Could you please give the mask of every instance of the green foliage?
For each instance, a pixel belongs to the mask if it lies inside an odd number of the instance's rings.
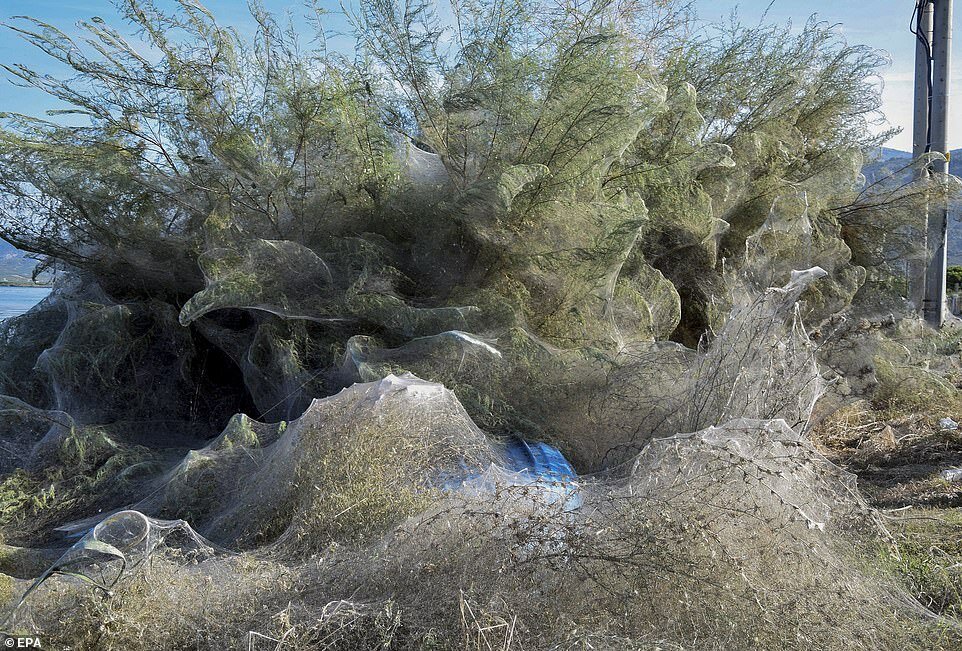
[[[959,571],[959,564],[962,560],[962,544],[958,535],[962,520],[956,510],[926,512],[918,517],[894,520],[892,524],[894,545],[882,547],[880,553],[882,566],[897,575],[906,585],[912,595],[928,608],[937,613],[955,617],[962,615],[962,575]]]
[[[38,118],[8,115],[0,146],[1,231],[23,247],[94,272],[101,284],[119,294],[144,293],[181,303],[189,295],[187,322],[217,307],[264,308],[288,318],[355,318],[381,327],[409,302],[444,307],[449,288],[501,290],[506,281],[523,285],[529,298],[514,307],[552,341],[567,346],[620,346],[633,339],[666,338],[681,324],[677,337],[690,343],[718,323],[714,302],[724,292],[716,253],[739,259],[748,233],[759,225],[775,198],[789,186],[808,190],[814,219],[824,239],[843,247],[827,209],[853,200],[853,155],[876,142],[869,132],[879,103],[869,84],[881,60],[872,52],[845,44],[825,25],[810,22],[797,35],[778,28],[734,28],[688,37],[682,48],[667,47],[688,18],[680,4],[609,0],[578,8],[497,0],[453,4],[455,24],[451,45],[431,3],[369,0],[352,16],[363,56],[354,64],[325,49],[322,37],[305,49],[293,28],[254,8],[258,31],[248,43],[192,1],[167,14],[149,1],[124,2],[123,14],[161,56],[141,54],[118,31],[98,21],[81,22],[87,45],[50,25],[25,19],[12,25],[26,40],[71,69],[75,76],[61,81],[14,65],[7,70],[18,83],[40,88],[88,119],[91,126],[67,126]],[[274,305],[285,284],[237,257],[260,239],[279,241],[274,255],[302,268],[285,250],[296,245],[330,271],[329,299],[306,314]],[[405,165],[394,142],[400,135],[436,153],[450,183],[450,205],[407,205]],[[471,245],[447,267],[457,274],[442,284],[402,251],[389,249],[371,233],[443,256],[466,237]],[[334,252],[355,237],[373,254],[358,269]],[[845,277],[836,293],[849,297],[859,275],[838,269]],[[210,286],[199,295],[198,264]],[[324,15],[310,24],[323,37]],[[651,282],[655,269],[670,283]]]
[[[191,0],[178,0],[172,12],[149,0],[125,0],[120,9],[146,48],[99,20],[81,22],[78,36],[32,19],[17,19],[8,26],[70,72],[60,79],[9,64],[13,81],[44,91],[74,112],[74,123],[5,113],[0,131],[0,236],[78,271],[78,287],[63,295],[67,321],[35,366],[50,390],[49,406],[79,419],[161,436],[158,421],[201,421],[244,409],[273,420],[296,416],[310,400],[355,379],[349,357],[354,336],[387,350],[463,331],[496,341],[504,367],[476,373],[458,362],[449,368],[365,350],[371,368],[427,369],[458,390],[479,420],[500,430],[551,420],[543,435],[561,440],[582,436],[605,376],[626,362],[622,355],[670,338],[692,347],[724,330],[729,309],[744,293],[787,284],[792,271],[820,264],[828,273],[807,291],[804,318],[816,323],[847,305],[863,281],[871,247],[859,238],[857,172],[861,151],[872,146],[878,96],[871,79],[881,60],[875,53],[845,44],[831,27],[811,21],[799,30],[775,27],[693,30],[683,2],[634,0],[565,4],[492,0],[453,3],[454,24],[445,26],[431,3],[364,0],[352,17],[359,54],[353,61],[325,49],[325,15],[314,13],[300,30],[254,7],[255,33],[246,39]],[[86,466],[110,445],[86,439],[64,466]],[[528,387],[552,388],[556,377],[565,378],[552,405],[525,393]]]
[[[962,393],[958,388],[961,377],[956,363],[962,344],[962,332],[951,328],[936,332],[926,329],[920,330],[917,324],[909,323],[905,332],[898,332],[890,339],[882,340],[874,360],[876,378],[879,383],[871,399],[880,407],[892,410],[896,413],[922,412],[932,423],[943,417],[957,418],[962,412]]]
[[[879,384],[874,396],[875,402],[881,406],[899,409],[906,412],[917,411],[937,411],[941,413],[957,413],[960,405],[959,391],[938,374],[903,362],[890,360],[879,356],[876,360],[876,374]]]
[[[23,247],[105,275],[129,274],[125,284],[138,280],[149,282],[150,292],[181,292],[199,282],[193,260],[204,247],[205,232],[216,238],[223,229],[239,227],[274,239],[311,239],[320,223],[332,218],[347,205],[363,208],[377,199],[391,173],[389,144],[376,119],[377,110],[352,70],[324,52],[300,53],[293,31],[257,9],[258,31],[253,43],[243,42],[235,31],[219,26],[208,11],[195,2],[177,2],[175,11],[166,14],[150,1],[134,0],[120,4],[125,18],[160,56],[142,54],[118,31],[99,20],[81,21],[78,39],[50,25],[26,18],[9,27],[74,73],[63,81],[14,65],[4,66],[17,83],[38,88],[70,107],[67,112],[89,120],[90,126],[70,126],[40,118],[3,113],[6,128],[0,134],[0,186],[5,234]],[[96,260],[84,250],[92,246],[101,251]],[[47,200],[36,202],[38,191]]]
[[[962,266],[952,265],[947,267],[947,276],[946,278],[949,289],[957,291],[962,285]]]
[[[62,522],[69,517],[83,512],[110,491],[123,492],[142,475],[157,469],[152,463],[153,453],[142,447],[117,444],[104,429],[93,427],[77,427],[60,441],[54,453],[41,470],[33,471],[18,469],[0,478],[0,530],[4,531],[9,539],[23,542],[42,530],[48,522]]]
[[[49,504],[54,492],[52,487],[45,488],[37,485],[36,481],[26,472],[22,470],[18,470],[3,478],[0,488],[0,516],[4,525],[14,519],[26,515],[34,514]]]

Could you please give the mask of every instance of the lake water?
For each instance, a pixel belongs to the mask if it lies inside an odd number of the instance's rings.
[[[51,288],[43,287],[14,287],[0,286],[0,320],[19,315],[24,313],[38,303],[49,294]]]

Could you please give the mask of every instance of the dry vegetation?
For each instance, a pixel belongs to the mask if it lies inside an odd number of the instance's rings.
[[[962,481],[942,474],[962,466],[962,430],[947,419],[957,423],[962,416],[959,388],[959,331],[953,327],[942,333],[913,338],[898,362],[882,366],[878,373],[879,385],[871,400],[857,400],[838,409],[816,425],[812,432],[813,440],[831,459],[858,476],[860,492],[885,516],[885,526],[890,536],[878,544],[879,566],[899,579],[911,595],[933,612],[957,617],[962,607],[962,558],[959,511],[962,506]]]

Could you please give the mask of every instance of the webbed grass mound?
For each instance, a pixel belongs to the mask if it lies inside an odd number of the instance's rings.
[[[302,554],[322,550],[334,543],[357,544],[383,534],[389,527],[424,510],[444,491],[484,472],[490,465],[504,462],[504,454],[477,428],[451,391],[408,375],[401,377],[390,375],[381,381],[355,385],[327,398],[315,400],[298,420],[267,426],[240,415],[208,447],[191,453],[162,480],[157,490],[136,508],[162,517],[184,519],[207,538],[235,549],[269,544]]]
[[[137,506],[148,511],[189,505],[207,540],[182,521],[157,520],[134,511],[120,511],[96,525],[33,584],[20,580],[11,594],[16,608],[7,626],[42,632],[46,639],[73,648],[148,649],[160,644],[234,648],[269,641],[303,649],[404,648],[567,648],[609,643],[634,648],[813,648],[950,648],[962,639],[958,630],[912,601],[893,581],[857,559],[883,530],[856,490],[853,477],[831,464],[783,421],[737,420],[699,432],[653,441],[628,468],[605,476],[538,482],[492,465],[503,459],[443,387],[408,377],[355,386],[314,406],[282,431],[238,418],[203,454],[193,453],[167,479],[163,490]],[[204,503],[182,492],[189,481],[217,482]],[[214,543],[228,541],[257,548],[239,554]],[[202,457],[209,463],[202,473],[187,468]]]

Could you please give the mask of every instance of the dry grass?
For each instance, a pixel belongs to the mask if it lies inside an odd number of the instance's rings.
[[[443,443],[433,445],[422,438],[422,432],[397,414],[389,413],[369,421],[348,424],[334,437],[332,432],[320,428],[315,431],[302,451],[302,462],[297,465],[295,477],[299,499],[290,533],[317,549],[332,541],[360,543],[381,534],[391,526],[423,511],[440,498],[440,491],[430,485],[431,473],[425,471],[434,464],[444,465],[449,462],[451,450],[446,450]]]
[[[957,648],[962,639],[953,628],[943,631],[900,589],[929,597],[956,584],[934,569],[910,581],[920,551],[900,556],[898,544],[879,551],[874,521],[848,480],[783,423],[743,419],[689,436],[656,442],[623,474],[582,480],[578,489],[584,503],[577,511],[564,511],[563,502],[546,500],[540,487],[500,484],[477,494],[440,492],[427,469],[456,468],[465,457],[475,464],[492,452],[449,394],[431,393],[421,386],[414,392],[346,393],[291,425],[271,445],[247,448],[240,439],[197,465],[217,484],[198,484],[213,522],[224,513],[247,531],[287,527],[287,534],[244,555],[217,554],[199,561],[162,546],[107,593],[61,575],[48,581],[33,595],[23,614],[56,645],[78,649],[224,648],[322,650],[375,648],[497,651],[599,648],[741,650],[834,648],[908,651]],[[927,424],[858,402],[822,421],[817,439],[836,458],[879,460],[918,439]],[[219,491],[229,479],[244,490]],[[954,613],[949,594],[942,612]]]
[[[962,512],[958,508],[944,509],[920,508],[905,512],[899,517],[892,518],[889,524],[894,544],[883,546],[880,553],[883,567],[893,572],[903,580],[909,592],[925,606],[934,612],[955,618],[962,618]]]
[[[943,470],[962,466],[962,430],[940,430],[938,422],[945,412],[915,413],[889,407],[880,408],[867,401],[859,401],[841,408],[817,424],[811,433],[814,442],[832,459],[859,477],[859,487],[873,504],[881,508],[898,508],[923,505],[950,507],[962,505],[962,483],[945,481],[940,475]]]
[[[4,608],[6,604],[12,600],[14,596],[14,579],[6,574],[4,573],[0,573],[0,609]]]
[[[843,407],[821,422],[813,432],[814,439],[824,451],[844,467],[858,475],[860,489],[874,505],[890,512],[885,524],[891,536],[878,544],[878,565],[896,578],[914,598],[931,611],[950,618],[943,622],[948,632],[957,626],[962,612],[962,497],[962,482],[945,481],[939,474],[943,469],[962,466],[962,432],[940,430],[935,421],[946,413],[931,410],[945,405],[931,405],[926,413],[911,413],[901,401],[898,408],[861,401]]]

